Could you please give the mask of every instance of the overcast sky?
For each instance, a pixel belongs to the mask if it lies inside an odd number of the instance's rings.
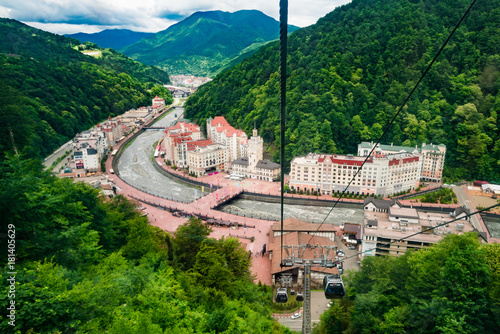
[[[69,34],[79,32],[86,32],[90,33],[115,28],[146,32],[158,32],[198,11],[219,10],[233,12],[244,9],[257,9],[279,21],[279,0],[156,0],[0,0],[0,17],[15,19],[37,28],[59,34]],[[352,1],[350,0],[289,0],[289,24],[303,27],[313,24],[320,18],[337,7]]]

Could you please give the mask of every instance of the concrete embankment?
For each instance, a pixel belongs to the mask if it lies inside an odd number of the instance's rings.
[[[326,207],[333,206],[336,202],[336,200],[323,200],[303,198],[297,198],[284,196],[284,204],[296,205],[311,206],[319,206]],[[234,198],[250,200],[257,200],[262,202],[275,203],[280,203],[281,201],[280,196],[246,192],[244,192]],[[343,207],[358,208],[363,205],[363,202],[348,202],[340,201],[338,205]]]

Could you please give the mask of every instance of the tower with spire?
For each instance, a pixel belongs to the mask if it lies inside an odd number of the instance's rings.
[[[261,160],[263,160],[263,140],[258,134],[258,132],[256,128],[253,129],[253,134],[249,141],[248,142],[248,155],[249,171],[254,172],[255,172],[257,163]]]

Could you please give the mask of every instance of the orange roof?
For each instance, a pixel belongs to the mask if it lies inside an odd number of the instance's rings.
[[[209,140],[205,139],[204,140],[200,140],[188,142],[187,145],[187,149],[188,151],[195,150],[197,146],[198,147],[205,147],[212,144],[212,140],[208,139]]]
[[[231,137],[235,134],[238,136],[245,134],[242,130],[236,129],[230,125],[229,124],[225,119],[223,116],[216,116],[213,121],[212,119],[211,125],[216,127],[216,131],[220,133],[225,132],[226,136],[227,137]]]
[[[211,125],[214,126],[230,126],[229,124],[223,116],[217,116],[211,121]]]

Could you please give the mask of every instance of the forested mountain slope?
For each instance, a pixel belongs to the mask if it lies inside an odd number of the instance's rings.
[[[97,33],[80,33],[70,34],[64,35],[78,40],[83,43],[85,42],[89,42],[97,44],[100,48],[112,48],[116,50],[125,47],[138,41],[143,38],[148,37],[155,33],[138,32],[125,29],[107,29]]]
[[[42,170],[40,160],[26,160],[17,156],[0,161],[0,211],[2,215],[2,252],[0,278],[5,282],[1,286],[0,308],[13,310],[0,313],[0,333],[101,333],[128,334],[142,333],[167,334],[202,333],[277,333],[290,333],[271,318],[270,306],[272,298],[269,290],[252,283],[249,255],[235,238],[216,240],[208,237],[210,229],[199,220],[194,219],[171,235],[149,224],[148,220],[123,195],[110,199],[88,184],[55,177]],[[9,245],[16,245],[7,249],[7,231],[9,231]],[[16,284],[9,284],[14,275]],[[9,270],[6,261],[11,261]]]
[[[289,37],[286,150],[286,165],[295,156],[311,152],[337,153],[355,153],[357,145],[362,140],[378,140],[384,127],[404,100],[469,4],[466,0],[355,0],[328,14],[314,25],[297,31]],[[445,176],[457,178],[477,178],[500,182],[500,141],[497,118],[500,111],[499,81],[500,57],[500,0],[487,1],[478,0],[402,113],[383,142],[412,146],[430,142],[447,144]],[[229,122],[249,132],[256,123],[265,141],[279,143],[278,133],[279,122],[278,43],[272,43],[241,63],[222,73],[211,82],[201,87],[187,102],[186,115],[202,124],[206,118],[224,114]]]
[[[132,108],[151,104],[151,98],[158,93],[169,100],[170,96],[164,88],[154,84],[169,83],[168,73],[151,66],[146,66],[109,49],[101,50],[102,56],[98,58],[85,55],[72,48],[79,44],[77,40],[50,33],[30,27],[14,20],[0,18],[0,152],[11,151],[16,147],[18,151],[25,149],[36,156],[44,156],[79,132],[110,116],[114,116]]]
[[[400,257],[386,256],[374,257],[368,256],[359,271],[351,272],[344,276],[347,288],[347,297],[336,303],[321,315],[321,322],[314,329],[313,334],[340,333],[371,333],[375,334],[398,333],[475,333],[479,334],[496,333],[500,325],[500,243],[480,244],[476,233],[467,233],[462,235],[451,234],[430,248],[408,253]]]
[[[172,74],[187,74],[211,76],[219,72],[232,61],[238,61],[251,54],[264,44],[279,37],[279,23],[274,19],[257,10],[242,10],[233,13],[218,11],[197,12],[176,24],[147,38],[119,50],[125,54],[143,63],[156,65],[166,69]],[[289,26],[290,32],[295,31],[297,27]]]

